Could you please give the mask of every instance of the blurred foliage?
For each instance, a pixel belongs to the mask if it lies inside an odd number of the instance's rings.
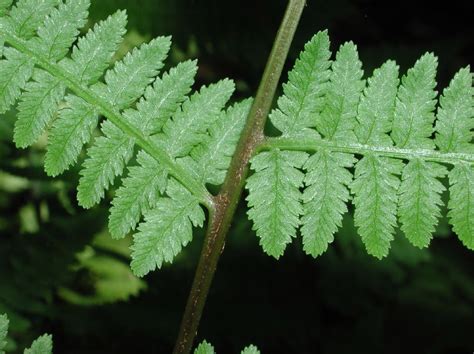
[[[389,257],[380,262],[366,255],[350,218],[346,218],[333,247],[317,261],[303,254],[297,238],[278,262],[263,254],[245,214],[243,202],[237,214],[210,293],[198,335],[198,343],[206,337],[220,353],[236,353],[248,343],[255,343],[263,353],[391,353],[410,352],[433,353],[471,353],[474,322],[474,254],[460,247],[444,219],[429,250],[413,249],[401,234],[396,237]],[[168,353],[173,345],[202,242],[202,232],[195,233],[194,241],[172,264],[140,281],[130,275],[128,241],[112,241],[106,230],[107,204],[84,212],[76,203],[77,170],[72,170],[60,178],[48,178],[43,171],[44,141],[27,150],[17,150],[11,142],[12,114],[0,117],[0,313],[7,312],[11,324],[9,349],[24,348],[42,332],[53,333],[56,353]],[[133,46],[156,35],[173,34],[174,45],[169,66],[188,57],[198,57],[200,66],[197,85],[228,77],[237,81],[238,96],[246,97],[254,94],[286,3],[282,0],[243,1],[190,0],[92,0],[92,20],[97,21],[120,8],[128,9],[130,34],[123,48]],[[328,28],[335,47],[346,40],[353,40],[358,45],[367,75],[388,57],[395,58],[404,70],[426,51],[434,51],[440,58],[439,86],[444,87],[457,68],[474,63],[473,2],[453,1],[448,3],[400,1],[390,3],[367,0],[338,0],[327,2],[309,0],[287,64],[289,70],[303,44],[318,30]]]

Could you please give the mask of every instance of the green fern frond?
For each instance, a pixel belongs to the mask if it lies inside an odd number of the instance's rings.
[[[116,195],[112,202],[113,205],[110,210],[109,227],[111,234],[114,238],[123,238],[130,230],[134,230],[143,213],[155,207],[161,194],[164,194],[167,184],[167,171],[161,167],[158,162],[149,155],[142,151],[137,154],[137,161],[139,165],[130,167],[128,176],[123,181],[123,185],[117,190]]]
[[[52,350],[53,346],[52,337],[51,335],[42,335],[33,342],[30,348],[26,349],[25,348],[24,354],[52,354]]]
[[[19,37],[23,39],[29,39],[33,37],[39,26],[45,22],[46,18],[53,10],[55,6],[59,4],[59,0],[18,0],[11,10],[8,18],[12,31]]]
[[[245,100],[232,106],[226,111],[221,113],[218,118],[209,129],[209,135],[205,137],[201,143],[194,148],[190,153],[191,158],[185,158],[183,165],[187,165],[192,168],[198,179],[205,183],[209,183],[215,185],[219,185],[223,183],[228,168],[237,143],[249,112],[252,100]]]
[[[440,98],[440,105],[437,112],[436,131],[436,137],[435,142],[439,149],[444,152],[473,152],[473,147],[472,143],[474,124],[474,104],[473,100],[474,92],[474,88],[472,87],[473,77],[469,67],[460,70],[455,75],[448,87],[444,90],[443,94]]]
[[[332,64],[329,84],[325,93],[323,109],[316,126],[318,131],[323,134],[326,139],[333,140],[342,139],[346,141],[353,136],[353,130],[357,113],[357,106],[359,102],[360,93],[364,87],[364,82],[362,79],[363,72],[361,69],[362,64],[359,59],[356,47],[351,41],[342,45],[336,55],[336,59]]]
[[[426,162],[421,159],[412,159],[405,167],[402,174],[402,181],[399,192],[400,196],[399,203],[399,217],[401,224],[401,228],[412,244],[421,248],[428,246],[436,226],[439,217],[441,216],[440,207],[442,205],[441,194],[445,189],[443,185],[438,179],[443,177],[447,174],[447,170],[444,166],[430,162]]]
[[[78,187],[78,201],[81,206],[88,208],[99,202],[104,195],[104,191],[114,182],[115,177],[122,175],[124,168],[131,158],[133,154],[134,141],[131,139],[109,121],[105,121],[102,125],[101,129],[104,136],[98,138],[93,146],[88,151],[88,158],[84,163]]]
[[[32,344],[30,348],[24,350],[24,354],[52,354],[52,349],[53,345],[52,340],[52,335],[45,334],[36,339]],[[6,341],[8,332],[9,322],[8,318],[5,314],[0,316],[0,354],[5,354],[5,348],[7,344]]]
[[[414,147],[430,149],[434,147],[434,141],[430,138],[433,132],[433,123],[435,119],[434,111],[436,103],[436,92],[434,89],[436,82],[435,78],[437,65],[437,59],[432,53],[427,53],[421,57],[402,79],[398,92],[392,131],[392,138],[396,145],[402,148],[407,147]]]
[[[194,350],[194,354],[215,354],[215,350],[213,346],[205,340],[204,341],[200,343],[198,347]],[[249,345],[241,351],[241,354],[260,354],[260,352],[257,347],[253,345]]]
[[[34,64],[28,57],[23,55],[13,48],[7,47],[4,51],[5,58],[0,61],[0,114],[4,113],[10,109],[10,108],[20,95],[22,90],[32,75]]]
[[[418,247],[425,247],[429,244],[441,213],[442,203],[441,195],[445,189],[440,180],[449,172],[445,164],[454,166],[449,173],[450,187],[449,216],[453,229],[468,248],[474,248],[473,212],[474,208],[473,188],[474,162],[473,136],[474,120],[474,103],[472,77],[468,67],[459,71],[440,99],[438,118],[435,124],[436,93],[434,89],[437,60],[433,54],[428,53],[422,56],[402,79],[399,87],[398,67],[394,61],[386,61],[365,83],[355,45],[346,42],[339,50],[331,67],[329,83],[324,87],[315,89],[322,101],[321,113],[315,112],[316,130],[310,133],[311,126],[302,127],[300,134],[288,135],[285,127],[300,120],[298,112],[282,116],[278,110],[271,114],[280,120],[274,124],[282,133],[281,137],[265,139],[255,160],[277,151],[281,153],[313,152],[303,167],[305,187],[302,198],[303,212],[300,219],[301,202],[294,198],[293,204],[284,211],[292,216],[289,222],[293,227],[287,234],[294,235],[299,224],[305,252],[316,257],[325,251],[341,223],[342,216],[347,210],[346,203],[353,197],[355,224],[369,254],[381,258],[387,255],[396,230],[398,217],[401,229],[412,244]],[[292,185],[292,178],[302,168],[295,166],[291,173],[270,177],[256,170],[247,182],[249,206],[263,205],[281,197],[278,190],[267,189],[261,193],[265,185]],[[260,239],[281,240],[281,231],[267,227],[272,219],[262,210],[259,220],[257,215],[250,215]],[[301,99],[287,89],[279,100],[287,107],[299,104]],[[328,58],[319,56],[312,52],[313,66],[326,65]],[[292,72],[293,77],[303,77],[307,70],[298,62]],[[286,247],[284,243],[277,254],[264,249],[269,254],[279,257]],[[355,166],[354,179],[350,169]],[[299,192],[299,186],[292,194]]]
[[[274,126],[281,131],[284,136],[292,136],[299,135],[312,131],[307,129],[315,126],[317,118],[321,111],[323,101],[322,98],[326,88],[330,75],[329,68],[331,64],[329,59],[331,54],[329,50],[329,39],[327,31],[317,33],[305,46],[305,48],[300,57],[296,62],[294,69],[289,74],[289,82],[283,85],[284,95],[279,98],[278,103],[278,109],[274,110],[269,117]]]
[[[348,187],[352,181],[352,174],[346,169],[354,166],[355,160],[350,154],[332,153],[323,149],[309,158],[304,166],[306,173],[304,182],[307,187],[304,191],[303,196],[304,210],[301,222],[302,223],[301,232],[303,239],[303,247],[306,253],[316,257],[326,251],[328,246],[334,239],[333,235],[342,224],[342,215],[347,212],[347,208],[346,204],[350,198]]]
[[[287,245],[296,234],[296,230],[300,223],[299,217],[303,212],[301,204],[302,195],[299,189],[303,186],[304,174],[297,169],[302,167],[307,159],[308,155],[302,152],[291,152],[276,149],[261,153],[251,160],[251,167],[256,173],[247,179],[247,188],[249,192],[247,199],[249,207],[248,216],[253,220],[255,229],[265,252],[277,258],[282,255]]]
[[[382,158],[371,155],[367,155],[356,164],[355,173],[355,178],[351,188],[354,195],[354,203],[355,207],[354,220],[368,253],[380,259],[388,254],[390,243],[393,239],[396,223],[397,202],[398,200],[397,193],[400,182],[396,175],[400,174],[403,165],[401,161],[392,159]]]
[[[133,268],[140,276],[172,259],[192,238],[192,226],[202,226],[205,216],[200,205],[212,206],[211,196],[203,183],[222,183],[249,107],[248,101],[222,112],[234,89],[234,85],[229,79],[206,87],[188,98],[197,68],[195,61],[186,61],[158,78],[158,74],[170,47],[170,37],[159,37],[134,49],[104,74],[125,32],[126,14],[120,11],[96,25],[79,39],[69,55],[70,48],[86,20],[89,1],[19,0],[13,8],[8,8],[9,2],[2,3],[0,22],[0,41],[5,42],[4,58],[0,60],[0,112],[5,112],[20,98],[14,140],[19,147],[26,147],[34,142],[50,127],[44,170],[50,175],[55,176],[63,172],[77,161],[84,145],[91,143],[82,169],[78,190],[78,202],[85,207],[91,207],[103,197],[106,191],[123,172],[136,152],[138,165],[129,167],[129,175],[125,178],[114,199],[109,223],[112,236],[119,239],[135,228],[145,213],[145,221],[141,223],[134,247]],[[101,115],[105,117],[100,128],[101,136],[92,140]],[[197,176],[190,166],[198,166],[203,176]],[[167,212],[166,217],[160,218],[163,210]]]
[[[218,118],[219,113],[234,91],[234,85],[232,81],[228,80],[223,80],[219,82],[203,88],[199,92],[192,95],[189,100],[185,101],[180,109],[176,113],[173,118],[171,118],[164,124],[162,137],[164,146],[170,155],[174,157],[181,157],[189,154],[192,148],[201,142],[206,135],[207,131]]]
[[[194,354],[215,354],[215,352],[214,348],[211,344],[204,340],[204,341],[200,343],[198,347],[195,349]]]
[[[172,262],[173,258],[181,251],[182,247],[186,246],[192,239],[192,226],[201,227],[205,218],[204,212],[199,204],[199,200],[194,197],[183,187],[172,178],[168,183],[167,192],[168,197],[158,199],[154,208],[145,214],[145,221],[139,225],[139,232],[134,235],[134,244],[132,247],[132,260],[131,267],[135,274],[139,276],[143,276],[157,268],[161,268],[163,262]]]
[[[241,354],[260,354],[260,352],[256,346],[252,345],[248,346],[241,351]]]
[[[450,210],[448,214],[454,231],[459,237],[463,244],[469,249],[474,250],[474,167],[467,165],[461,164],[454,167],[449,173],[450,189],[450,199],[448,206]]]

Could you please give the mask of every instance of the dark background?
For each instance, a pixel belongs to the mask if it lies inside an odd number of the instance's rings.
[[[295,239],[278,262],[264,254],[245,214],[245,203],[241,203],[216,275],[199,329],[198,340],[208,339],[219,353],[237,353],[247,344],[254,343],[265,353],[470,353],[474,350],[474,254],[464,248],[452,233],[444,216],[429,250],[419,250],[411,246],[401,233],[397,234],[389,257],[379,262],[366,254],[349,214],[327,253],[315,260],[303,253],[300,238]],[[42,171],[44,143],[25,151],[16,150],[11,142],[11,132],[15,111],[0,118],[0,312],[7,312],[11,320],[11,348],[18,352],[40,333],[53,333],[56,353],[169,353],[173,345],[202,243],[203,230],[195,231],[194,240],[173,263],[148,276],[140,284],[128,271],[127,242],[111,241],[106,231],[107,211],[112,192],[100,206],[88,211],[81,210],[75,201],[76,169],[57,179],[47,178]],[[198,58],[200,67],[196,87],[227,77],[237,81],[236,99],[254,95],[286,4],[283,0],[242,1],[192,0],[92,0],[91,25],[119,8],[128,9],[130,34],[124,48],[161,34],[173,35],[174,45],[168,65],[190,57]],[[433,51],[439,58],[438,90],[442,90],[458,68],[474,63],[473,1],[436,2],[348,0],[322,1],[308,0],[286,67],[290,69],[303,45],[319,30],[328,28],[334,52],[342,42],[352,40],[358,45],[366,76],[389,58],[396,59],[404,73],[425,51]]]

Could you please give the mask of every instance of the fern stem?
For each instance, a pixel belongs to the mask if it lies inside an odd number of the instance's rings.
[[[210,210],[214,208],[212,196],[207,190],[204,185],[190,175],[187,171],[182,168],[165,152],[156,145],[149,141],[145,135],[138,129],[132,125],[111,105],[99,97],[91,90],[82,84],[70,73],[56,63],[51,62],[44,56],[29,49],[28,43],[15,35],[2,28],[0,23],[0,34],[5,40],[9,44],[22,53],[27,55],[39,66],[55,77],[66,83],[68,87],[77,95],[92,105],[99,108],[101,114],[107,118],[128,136],[134,138],[137,144],[160,163],[168,169],[170,174],[178,180]]]
[[[225,181],[219,194],[214,198],[216,210],[210,213],[210,219],[199,262],[182,321],[177,341],[173,353],[190,353],[201,316],[219,258],[224,249],[226,236],[241,195],[248,170],[249,161],[258,145],[262,142],[264,126],[271,107],[285,62],[306,1],[302,0],[289,0],[285,14],[279,29],[252,107],[227,173]]]
[[[294,138],[276,137],[278,138],[267,138],[258,146],[257,151],[267,150],[277,148],[286,150],[305,151],[315,151],[324,149],[336,152],[340,152],[363,155],[368,154],[374,154],[380,156],[410,160],[420,158],[426,161],[431,161],[455,165],[461,163],[474,164],[474,154],[464,153],[447,153],[439,151],[423,149],[398,148],[391,146],[386,147],[361,144],[356,143],[346,144],[337,143],[322,139],[318,140],[314,139]]]

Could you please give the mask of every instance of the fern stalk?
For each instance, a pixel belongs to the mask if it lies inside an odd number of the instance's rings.
[[[266,138],[264,142],[258,146],[258,150],[261,151],[279,148],[284,150],[307,151],[317,151],[323,149],[329,150],[335,152],[339,152],[355,154],[367,154],[374,153],[379,156],[397,158],[408,160],[419,158],[428,161],[452,164],[456,164],[460,162],[464,162],[468,164],[474,164],[474,155],[469,153],[442,152],[433,150],[418,148],[399,148],[391,146],[382,146],[368,145],[356,143],[338,143],[320,139],[292,138],[278,137],[276,138]]]
[[[225,246],[225,239],[241,195],[249,168],[249,161],[264,138],[264,126],[272,104],[283,68],[306,1],[302,0],[290,0],[272,48],[262,79],[245,125],[221,190],[219,194],[213,198],[214,209],[210,209],[210,218],[200,258],[181,324],[177,341],[173,353],[190,353],[209,289],[212,282],[219,258]]]

